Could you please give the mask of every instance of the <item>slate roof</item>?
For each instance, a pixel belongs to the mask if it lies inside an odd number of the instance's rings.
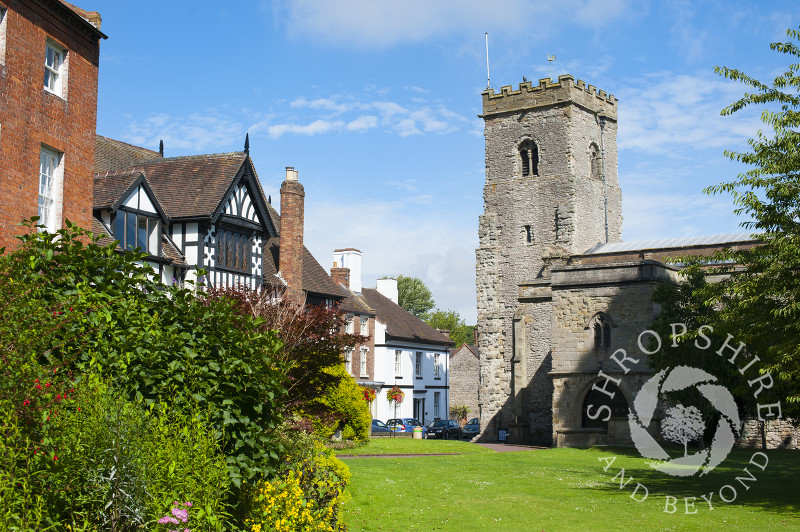
[[[610,243],[598,243],[583,254],[587,255],[635,251],[655,249],[665,249],[690,247],[752,242],[757,241],[753,237],[752,233],[732,233],[728,234],[719,234],[703,236],[680,238],[670,238],[650,240]]]
[[[87,28],[91,30],[96,36],[105,39],[109,38],[100,30],[101,18],[97,12],[90,12],[63,0],[56,0],[51,3],[53,3],[67,9],[75,19]]]
[[[95,162],[94,171],[96,174],[114,170],[128,168],[138,163],[154,159],[162,158],[159,152],[136,146],[113,139],[99,135],[95,135]]]
[[[387,325],[386,334],[387,340],[404,340],[416,342],[429,343],[445,346],[451,346],[455,344],[449,338],[398,305],[375,289],[362,289],[362,296],[370,307],[375,310],[377,319]]]

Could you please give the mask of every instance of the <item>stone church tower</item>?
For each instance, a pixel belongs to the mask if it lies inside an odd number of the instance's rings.
[[[536,86],[524,81],[516,91],[506,85],[498,95],[492,88],[482,92],[486,154],[485,210],[479,221],[479,247],[476,252],[477,298],[480,363],[480,421],[485,440],[496,440],[500,429],[508,431],[510,440],[551,443],[553,434],[553,381],[548,374],[552,369],[553,308],[550,287],[550,269],[570,256],[583,253],[599,243],[620,241],[622,228],[621,195],[617,177],[617,99],[569,75],[559,77],[557,84],[546,78]]]

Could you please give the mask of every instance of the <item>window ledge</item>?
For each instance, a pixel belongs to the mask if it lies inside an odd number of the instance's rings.
[[[45,87],[43,87],[44,92],[48,94],[50,94],[56,97],[65,102],[67,100],[66,99],[63,95],[49,89]]]
[[[242,270],[225,266],[215,265],[215,271],[219,271],[238,274],[251,276],[253,275],[252,271],[248,270]]]

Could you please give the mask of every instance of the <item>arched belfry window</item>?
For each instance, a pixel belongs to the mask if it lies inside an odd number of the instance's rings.
[[[531,140],[525,140],[520,144],[519,153],[521,164],[522,176],[535,176],[539,175],[538,169],[539,159],[538,146]]]
[[[593,318],[590,328],[594,337],[594,347],[596,350],[609,348],[611,341],[611,325],[607,316],[601,313]]]
[[[599,149],[595,143],[592,143],[589,148],[590,156],[590,172],[591,178],[596,179],[601,179],[601,161]]]

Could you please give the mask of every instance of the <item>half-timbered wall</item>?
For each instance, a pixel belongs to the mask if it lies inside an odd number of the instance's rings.
[[[245,184],[241,183],[238,187],[229,197],[225,205],[224,214],[239,217],[251,221],[260,225],[261,223],[256,211],[255,206],[252,201]]]
[[[217,246],[218,232],[227,230],[212,224],[205,235],[203,243],[203,255],[202,266],[208,271],[209,283],[216,287],[225,287],[244,286],[254,289],[259,288],[262,283],[262,255],[263,241],[262,234],[252,230],[238,229],[248,235],[249,251],[249,267],[247,272],[239,272],[234,269],[221,267],[217,263]]]

